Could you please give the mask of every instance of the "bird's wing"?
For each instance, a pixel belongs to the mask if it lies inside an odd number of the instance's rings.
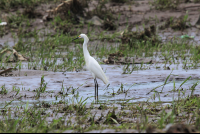
[[[94,76],[100,79],[106,84],[108,83],[108,80],[101,67],[96,60],[92,57],[90,57],[88,65],[88,70],[92,73],[93,73]]]

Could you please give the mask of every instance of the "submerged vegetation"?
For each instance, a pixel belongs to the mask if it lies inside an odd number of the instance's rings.
[[[135,1],[127,0],[70,0],[66,1],[58,0],[0,0],[0,12],[5,15],[0,16],[0,22],[7,22],[7,25],[0,25],[0,35],[2,38],[8,36],[14,40],[13,46],[7,42],[0,44],[0,70],[5,70],[0,72],[0,77],[18,77],[22,76],[21,71],[25,69],[29,70],[39,70],[53,72],[72,72],[79,72],[84,71],[85,62],[83,54],[82,45],[83,40],[71,41],[78,35],[84,31],[90,39],[88,47],[89,53],[102,63],[123,65],[121,75],[130,76],[136,71],[149,70],[152,68],[175,71],[179,69],[184,70],[195,69],[199,69],[200,49],[198,42],[190,38],[181,38],[174,36],[164,41],[160,35],[159,31],[169,29],[175,31],[183,31],[191,27],[188,17],[189,13],[177,18],[171,16],[161,25],[157,26],[158,21],[156,18],[151,20],[144,20],[132,23],[128,14],[143,14],[139,11],[133,11],[131,4],[135,7],[142,6]],[[40,76],[40,84],[36,85],[36,89],[25,89],[22,82],[19,88],[18,83],[13,85],[11,89],[7,88],[7,82],[0,86],[0,96],[5,102],[0,109],[0,132],[86,132],[94,130],[98,131],[102,131],[106,129],[114,129],[114,133],[125,130],[130,130],[138,132],[199,132],[200,116],[199,117],[200,99],[199,95],[194,93],[197,89],[199,82],[194,83],[191,87],[187,88],[182,87],[191,77],[185,78],[178,88],[176,85],[176,80],[171,79],[172,71],[166,78],[161,85],[152,89],[148,94],[153,95],[145,101],[134,103],[130,101],[137,98],[120,100],[94,103],[89,104],[86,102],[94,96],[89,96],[84,100],[79,89],[82,85],[75,88],[71,86],[63,87],[64,80],[56,82],[63,84],[57,88],[59,92],[47,90],[50,81],[45,81],[45,75]],[[177,9],[181,1],[154,0],[153,4],[156,10],[167,9]],[[161,102],[160,95],[164,93],[163,88],[170,82],[174,84],[170,92],[179,97],[170,102]],[[108,94],[113,97],[122,94],[126,97],[130,92],[131,88],[125,88],[125,83],[120,83],[120,88],[116,91],[109,91]],[[55,98],[51,103],[39,100],[46,97]],[[25,60],[20,60],[16,55],[17,51]],[[6,95],[10,97],[9,102],[4,98]],[[19,73],[13,75],[11,71],[19,71]],[[185,95],[187,90],[191,91],[191,94]],[[160,92],[157,87],[163,87]],[[18,105],[11,105],[14,103],[21,103]],[[137,27],[141,25],[141,30]],[[131,29],[136,26],[136,30]],[[106,90],[111,85],[107,85]],[[170,123],[172,127],[167,127]],[[127,8],[121,8],[125,5]],[[93,20],[95,15],[97,19]],[[31,97],[33,102],[29,101]],[[21,93],[26,90],[25,94]],[[135,85],[134,81],[131,85]],[[171,124],[179,124],[174,126]]]

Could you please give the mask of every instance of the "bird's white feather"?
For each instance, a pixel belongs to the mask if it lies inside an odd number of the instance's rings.
[[[97,78],[101,79],[104,83],[105,84],[109,83],[108,82],[108,80],[101,67],[98,63],[94,58],[90,56],[88,62],[87,67],[89,71],[90,69],[90,72],[94,74],[91,75],[95,75],[93,76],[95,80],[96,77]]]

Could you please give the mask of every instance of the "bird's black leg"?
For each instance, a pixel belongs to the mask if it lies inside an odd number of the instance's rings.
[[[97,89],[97,103],[98,101],[98,84],[96,79]]]
[[[95,102],[96,100],[96,78],[94,79],[95,89],[95,97],[94,95],[95,98]]]

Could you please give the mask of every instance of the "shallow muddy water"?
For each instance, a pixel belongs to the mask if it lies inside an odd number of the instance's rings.
[[[186,70],[180,69],[176,70],[170,70],[156,69],[154,65],[147,65],[151,69],[133,71],[132,74],[123,74],[123,65],[101,65],[106,74],[109,79],[110,86],[104,85],[102,81],[98,79],[99,89],[99,101],[102,103],[111,102],[123,102],[129,100],[129,102],[138,102],[147,101],[153,102],[155,101],[170,102],[179,98],[177,97],[185,97],[191,93],[190,87],[199,81],[200,75],[200,69]],[[13,71],[11,76],[1,77],[3,78],[0,82],[0,86],[5,84],[5,88],[9,91],[6,95],[1,95],[0,108],[4,107],[8,102],[13,101],[8,106],[26,105],[27,101],[31,105],[40,103],[44,101],[50,103],[54,102],[58,102],[62,100],[68,101],[70,103],[77,102],[76,97],[78,91],[79,95],[78,100],[83,99],[83,100],[89,97],[86,101],[88,103],[94,103],[94,81],[89,71],[82,70],[79,72],[53,72],[47,71],[31,70],[23,69],[20,71]],[[34,91],[40,87],[41,79],[42,75],[44,75],[45,84],[47,82],[46,92],[41,94],[40,98],[36,100],[36,94],[38,94]],[[175,81],[175,89],[179,89],[183,88],[184,90],[179,93],[177,92],[179,91],[173,92],[174,87],[173,78]],[[164,86],[160,86],[163,85],[167,77],[172,71],[172,73],[168,80],[169,83]],[[193,94],[199,94],[200,90],[198,90],[200,86],[198,84]],[[179,88],[179,86],[191,75],[191,78]],[[20,89],[18,94],[13,91],[13,87]],[[156,87],[155,91],[160,92],[163,87],[163,92],[159,94],[153,91],[151,91]],[[64,97],[59,92],[67,93],[68,95]],[[75,93],[73,95],[71,90],[74,89]],[[170,66],[172,68],[174,67]]]

